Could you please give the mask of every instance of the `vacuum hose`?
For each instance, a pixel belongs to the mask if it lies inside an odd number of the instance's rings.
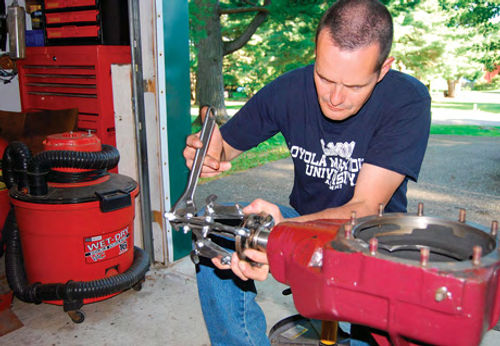
[[[21,142],[12,142],[6,148],[3,156],[2,165],[4,178],[6,186],[10,189],[14,183],[18,183],[18,190],[29,186],[29,193],[34,196],[42,196],[47,194],[48,190],[46,178],[51,168],[56,167],[87,169],[110,169],[114,167],[118,164],[120,156],[118,150],[114,147],[103,143],[101,152],[91,152],[69,151],[56,150],[44,151],[31,158],[31,153],[27,146]]]
[[[86,298],[95,298],[104,296],[119,292],[129,288],[136,284],[143,279],[146,273],[149,269],[150,263],[148,254],[138,247],[134,247],[134,261],[127,271],[117,275],[98,280],[84,282],[82,281],[70,281],[66,283],[55,283],[43,284],[39,283],[29,284],[24,269],[20,236],[15,217],[14,209],[11,209],[5,223],[3,231],[3,237],[6,237],[6,274],[9,285],[16,296],[21,300],[28,303],[35,303],[39,304],[44,301],[62,300],[65,301],[74,301],[82,300]]]
[[[27,174],[28,164],[31,159],[31,152],[25,144],[17,141],[13,141],[8,145],[4,151],[2,162],[2,172],[4,183],[9,190],[13,185],[17,183],[18,189],[22,189],[28,187],[28,181]]]

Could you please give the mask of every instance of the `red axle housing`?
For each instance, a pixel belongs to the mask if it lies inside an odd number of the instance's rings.
[[[302,316],[315,319],[347,321],[386,331],[393,345],[409,345],[415,342],[444,345],[477,345],[486,331],[494,326],[498,320],[500,312],[500,291],[499,280],[500,260],[495,240],[493,251],[483,249],[484,257],[452,262],[426,262],[424,251],[420,261],[397,259],[377,251],[376,241],[362,242],[353,236],[350,223],[345,220],[320,220],[306,223],[286,222],[275,226],[268,239],[267,251],[271,272],[275,279],[290,286],[296,308]],[[379,343],[389,345],[389,341],[379,333],[372,334]],[[486,237],[495,238],[486,233]]]

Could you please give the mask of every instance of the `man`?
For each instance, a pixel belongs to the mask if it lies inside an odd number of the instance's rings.
[[[214,131],[203,170],[202,176],[213,176],[230,168],[230,161],[240,154],[279,132],[284,135],[294,163],[294,185],[290,197],[290,203],[294,210],[283,208],[263,200],[255,200],[243,210],[247,213],[267,213],[272,215],[277,223],[294,216],[294,222],[327,218],[348,219],[354,210],[358,217],[376,214],[380,203],[384,204],[386,212],[406,212],[407,179],[416,180],[426,148],[430,124],[430,97],[426,88],[414,78],[390,69],[394,59],[388,56],[392,43],[393,32],[392,19],[386,8],[376,0],[339,0],[323,16],[316,32],[316,57],[314,65],[292,71],[280,77],[262,89],[223,127]],[[265,265],[253,266],[233,255],[231,265],[224,265],[217,259],[211,260],[217,269],[207,265],[199,265],[198,282],[199,293],[206,324],[213,344],[250,345],[268,345],[264,315],[255,302],[255,287],[251,279],[265,280],[269,270],[265,253],[247,250],[245,255]],[[184,154],[188,167],[192,166],[195,149],[202,146],[197,134],[188,137]]]

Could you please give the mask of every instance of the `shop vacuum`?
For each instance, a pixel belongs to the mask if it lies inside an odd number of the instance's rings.
[[[127,176],[107,172],[118,164],[119,154],[117,148],[102,144],[94,134],[83,132],[68,132],[48,136],[43,143],[44,150],[34,156],[23,142],[11,142],[4,151],[2,163],[4,182],[8,189],[12,207],[5,222],[3,235],[6,245],[6,274],[9,285],[17,298],[25,302],[40,304],[45,303],[61,305],[75,323],[82,323],[86,315],[79,309],[85,304],[104,300],[130,288],[140,290],[150,263],[148,254],[134,245],[133,237],[134,201],[138,193],[138,184]]]

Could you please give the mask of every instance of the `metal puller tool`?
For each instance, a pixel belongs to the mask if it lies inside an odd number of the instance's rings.
[[[207,197],[205,206],[199,210],[195,206],[194,195],[199,177],[201,172],[215,124],[215,111],[214,107],[209,107],[206,112],[200,136],[203,146],[196,151],[192,167],[184,193],[165,216],[176,230],[182,229],[184,233],[192,231],[194,240],[193,250],[190,256],[194,263],[199,263],[199,256],[210,258],[219,257],[222,264],[231,264],[231,253],[211,240],[210,235],[220,236],[225,238],[234,239],[236,251],[241,259],[246,259],[242,252],[247,248],[265,250],[269,233],[274,225],[274,220],[271,215],[244,214],[241,206],[237,204],[229,205],[216,204],[217,195],[211,195]]]

